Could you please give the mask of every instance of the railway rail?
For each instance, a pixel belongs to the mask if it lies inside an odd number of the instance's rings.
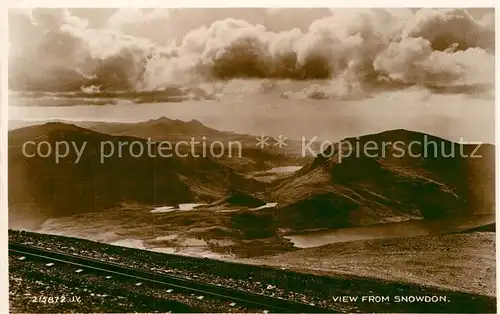
[[[161,286],[172,288],[179,291],[189,293],[195,293],[230,301],[253,308],[257,308],[271,312],[278,313],[332,313],[334,310],[317,307],[312,305],[250,292],[221,286],[193,280],[171,275],[131,267],[109,262],[81,256],[64,253],[24,244],[9,242],[9,253],[20,255],[28,256],[32,258],[46,260],[55,263],[71,264],[76,267],[94,272],[106,274],[112,274],[118,277],[140,280],[142,282],[152,284],[156,287]]]

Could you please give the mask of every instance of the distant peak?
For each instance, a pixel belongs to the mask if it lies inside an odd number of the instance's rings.
[[[382,135],[383,134],[390,134],[394,135],[403,134],[425,134],[420,132],[406,129],[400,128],[398,129],[394,129],[381,132],[376,134]]]
[[[148,121],[155,122],[172,122],[173,120],[169,118],[166,117],[166,116],[162,116],[156,119],[152,119]]]
[[[203,124],[199,121],[195,119],[192,119],[188,121],[186,121],[179,119],[171,119],[165,116],[164,116],[157,118],[148,120],[148,122],[159,123],[169,123],[182,124],[199,125],[203,126]]]
[[[187,122],[190,124],[197,125],[202,125],[203,127],[203,122],[202,124],[199,120],[193,119]]]
[[[366,141],[403,141],[405,142],[410,141],[422,141],[426,136],[429,140],[450,142],[451,141],[437,136],[418,131],[399,128],[400,129],[393,129],[380,132],[376,133],[367,134],[356,137],[356,138],[352,137],[344,139],[343,141],[359,141],[357,140]]]
[[[46,123],[40,126],[43,128],[45,128],[49,130],[75,130],[82,129],[74,124],[57,121],[51,121]]]
[[[42,135],[58,135],[77,132],[80,133],[87,133],[92,131],[75,125],[70,123],[66,123],[57,121],[45,122],[47,123],[41,124],[31,125],[13,130],[9,132],[9,135],[18,136],[25,136],[34,137]]]

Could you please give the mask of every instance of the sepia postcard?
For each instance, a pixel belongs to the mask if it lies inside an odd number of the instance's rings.
[[[148,8],[8,8],[7,76],[8,120],[5,155],[8,216],[9,313],[496,313],[495,116],[495,8],[487,8]]]

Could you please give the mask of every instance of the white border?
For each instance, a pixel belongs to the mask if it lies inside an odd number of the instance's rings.
[[[7,15],[7,11],[4,7],[4,3],[0,2],[1,9],[0,14],[0,28],[1,32],[0,36],[0,66],[1,72],[0,83],[1,81],[0,100],[0,210],[0,235],[1,239],[0,246],[0,265],[8,265],[8,213],[7,190],[8,173],[7,170],[7,151],[8,145],[7,141],[8,117],[8,87],[7,78],[8,74],[7,57],[8,48]],[[9,284],[8,267],[0,267],[0,313],[9,313]]]
[[[477,8],[496,7],[497,1],[485,0],[469,1],[471,0],[443,1],[432,1],[426,0],[418,2],[418,5],[412,4],[408,6],[404,6],[402,1],[394,0],[371,1],[369,0],[345,1],[312,0],[308,1],[300,0],[238,0],[237,2],[228,0],[214,0],[210,1],[192,0],[170,0],[166,1],[158,0],[102,0],[74,1],[70,3],[64,0],[6,0],[9,7],[21,8],[44,7],[57,7],[66,8],[70,7],[87,8],[120,8],[129,7],[152,8],[164,7],[167,8],[188,8],[192,7],[205,8],[211,8],[216,7],[220,8],[229,7],[253,8],[266,7],[281,7],[288,8],[292,7],[303,8],[317,7],[328,8],[333,7],[362,8],[373,7],[387,8],[408,7],[408,8],[437,7],[446,7]]]
[[[0,252],[0,265],[8,265],[8,241],[7,232],[8,228],[7,187],[8,170],[7,165],[8,94],[7,81],[8,72],[7,55],[8,51],[7,8],[57,7],[100,8],[112,8],[135,7],[145,8],[162,7],[167,8],[172,7],[196,7],[201,8],[216,7],[220,8],[225,7],[281,7],[285,8],[294,7],[299,8],[322,7],[346,7],[350,8],[373,7],[388,7],[395,8],[402,7],[403,2],[396,0],[384,0],[375,2],[366,0],[348,1],[308,0],[275,0],[271,1],[257,0],[240,0],[236,3],[228,0],[224,1],[219,0],[207,2],[196,0],[176,0],[172,1],[146,0],[99,0],[75,1],[69,4],[67,0],[6,0],[1,3],[0,30],[1,28],[0,47],[1,91],[0,116],[0,219],[1,244],[3,248]],[[498,47],[500,35],[498,31],[499,19],[498,14],[497,1],[478,0],[472,1],[427,1],[419,1],[418,6],[413,5],[409,7],[439,7],[482,8],[495,7],[496,35],[496,78],[499,77],[499,67],[498,62],[500,53]],[[8,301],[9,295],[8,290],[9,280],[7,267],[0,267],[0,313],[8,313]],[[496,167],[500,167],[500,149],[497,142],[500,131],[498,124],[500,116],[500,111],[495,107],[495,125]],[[496,243],[496,252],[497,274],[496,278],[497,292],[500,285],[500,276],[498,276],[500,246],[497,234]],[[500,204],[500,180],[497,174],[495,182],[496,186],[496,204]],[[497,227],[500,221],[500,217],[497,210],[496,221]],[[498,79],[496,79],[496,96],[499,89]],[[497,298],[497,312],[500,312],[500,305]],[[497,97],[494,102],[498,105]]]
[[[498,46],[500,44],[499,21],[500,23],[499,14],[499,8],[495,6],[495,78],[495,200],[496,226],[498,226],[500,221],[500,217],[498,208],[500,203],[500,178],[498,174],[498,170],[500,165],[500,148],[498,144],[500,129],[499,125],[500,117],[500,111],[498,108],[498,92],[500,86],[498,80],[500,71],[499,60],[500,52]],[[499,260],[500,252],[499,254],[500,246],[498,232],[496,229],[495,245],[496,249],[496,266],[495,270],[496,278],[497,311],[497,313],[500,313],[500,303],[498,297],[498,290],[500,286],[500,277],[498,273],[500,264]]]

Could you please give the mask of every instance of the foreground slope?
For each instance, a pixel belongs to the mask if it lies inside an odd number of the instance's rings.
[[[180,277],[218,284],[236,289],[241,289],[272,296],[304,302],[331,309],[335,312],[346,313],[362,312],[375,313],[493,313],[496,306],[496,297],[490,294],[465,292],[459,288],[450,286],[438,286],[428,282],[416,283],[411,278],[391,280],[377,278],[377,273],[373,272],[364,277],[343,273],[321,273],[313,269],[297,268],[293,269],[281,267],[270,259],[270,266],[255,265],[254,260],[227,261],[170,254],[133,249],[99,243],[80,239],[33,233],[9,231],[9,241],[19,242],[81,256],[95,258],[132,267],[161,271]],[[450,266],[446,269],[439,264],[433,270],[442,270],[438,277],[429,272],[433,281],[445,275],[449,281],[454,279],[456,270],[453,258],[436,262]],[[415,259],[408,255],[405,262],[419,263],[425,266],[419,258],[430,252],[424,245],[414,246],[419,241],[410,241],[407,252],[414,253]],[[407,297],[414,298],[423,296],[445,299],[437,302],[414,301],[398,302],[395,297]],[[361,296],[382,296],[389,297],[389,302],[367,302],[361,300]],[[304,258],[297,262],[290,253],[286,263],[309,263],[314,259],[304,250]],[[458,251],[465,251],[460,256],[466,259],[471,251],[466,251],[470,242],[452,249],[452,255]],[[14,282],[14,286],[32,290],[32,286],[26,284],[32,276],[26,276],[20,281]],[[319,255],[316,264],[324,266],[323,256],[326,260],[336,254],[330,250],[325,250],[324,255]],[[459,274],[460,285],[466,286],[468,281],[477,277],[465,274]],[[44,272],[61,269],[60,267],[37,267],[34,272]],[[59,277],[72,286],[71,279],[75,274],[74,267],[70,274]],[[17,267],[12,274],[16,276],[23,276],[27,268]],[[358,297],[356,301],[342,302],[337,299],[342,296]],[[482,246],[488,249],[487,255],[491,256],[492,241],[488,241]],[[380,260],[376,262],[386,263],[386,269],[396,269],[391,265],[387,266],[391,260]],[[361,248],[361,256],[370,251],[370,245]],[[392,256],[398,257],[397,251],[389,250]],[[102,284],[97,286],[99,290],[109,288]],[[273,260],[283,262],[283,258],[279,256]],[[146,286],[142,285],[139,290],[144,293]],[[486,272],[491,275],[491,269],[485,268]],[[28,257],[22,263],[30,262]],[[494,274],[485,278],[494,278]],[[474,282],[470,287],[478,286]],[[13,267],[20,266],[17,262]],[[76,278],[81,281],[81,277]]]
[[[412,283],[457,291],[461,291],[496,297],[495,278],[496,269],[495,254],[495,232],[468,232],[466,233],[368,240],[329,244],[320,247],[304,249],[293,252],[255,258],[247,261],[260,265],[270,265],[278,267],[283,267],[301,272],[334,276],[345,275],[351,275],[377,278],[391,281]]]

